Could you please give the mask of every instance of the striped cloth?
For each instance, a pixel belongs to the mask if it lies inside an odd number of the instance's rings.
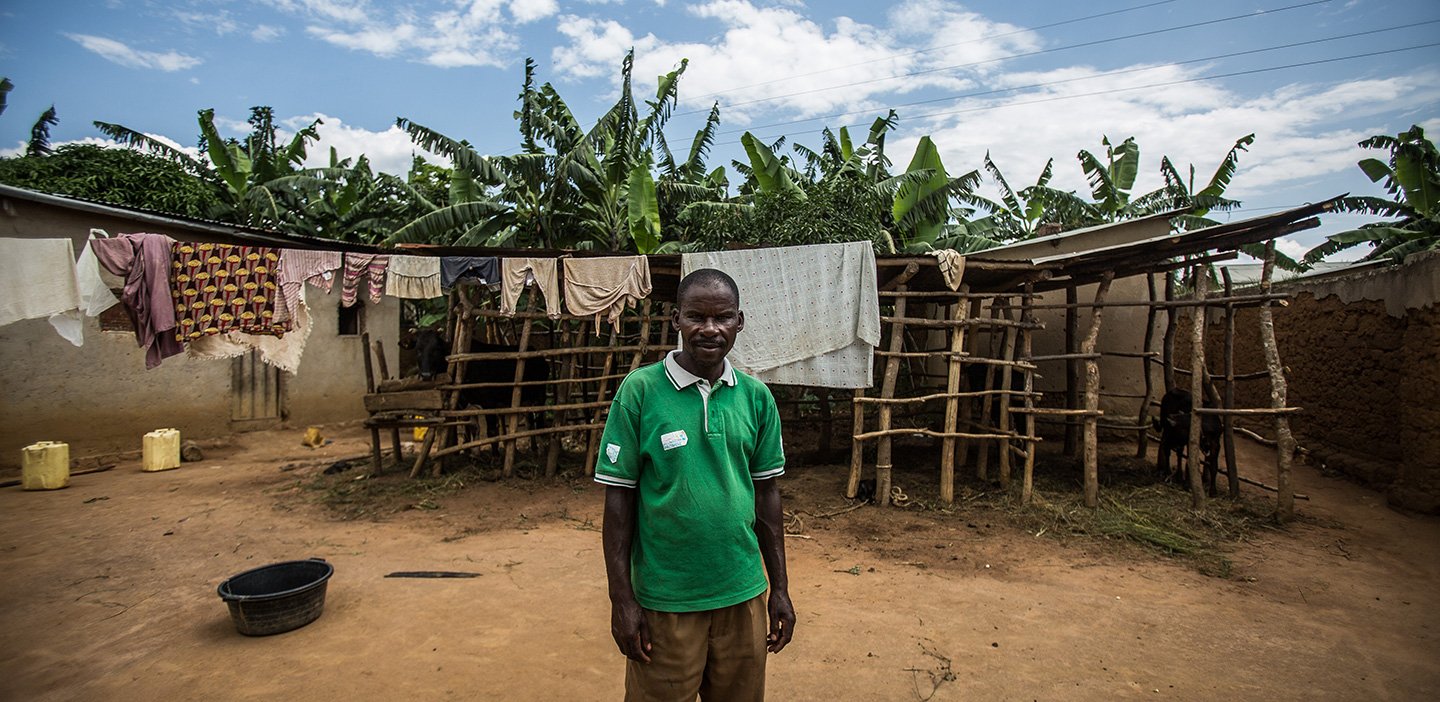
[[[335,251],[323,251],[283,249],[277,269],[277,276],[282,294],[276,305],[276,321],[285,321],[295,318],[299,307],[303,302],[303,286],[307,282],[330,293],[336,273],[343,265],[342,253]]]
[[[389,260],[389,255],[345,253],[341,293],[341,304],[346,307],[353,306],[359,295],[359,289],[363,283],[368,287],[368,296],[370,304],[379,304],[385,288],[385,278]]]

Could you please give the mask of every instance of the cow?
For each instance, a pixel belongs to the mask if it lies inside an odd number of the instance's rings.
[[[1160,443],[1157,456],[1156,471],[1167,480],[1176,475],[1186,475],[1186,453],[1190,438],[1193,397],[1190,391],[1179,388],[1172,388],[1161,398],[1159,415],[1152,424],[1160,433]],[[1219,449],[1222,432],[1222,423],[1218,415],[1202,414],[1200,446],[1202,457],[1202,479],[1209,493],[1214,495],[1218,470]],[[1205,408],[1213,404],[1207,399],[1202,403]],[[1174,457],[1173,465],[1171,459],[1172,453]]]
[[[516,359],[469,360],[465,365],[464,377],[456,384],[504,383],[505,386],[461,389],[456,408],[497,409],[511,406],[516,366]],[[448,369],[447,356],[452,345],[437,329],[419,329],[414,332],[414,344],[421,380],[431,380],[446,373]],[[523,372],[523,380],[530,383],[539,383],[549,379],[550,369],[548,360],[544,358],[527,358]],[[540,407],[546,402],[546,386],[542,384],[521,385],[521,406]],[[517,347],[487,343],[472,339],[469,351],[474,353],[517,352]],[[499,434],[499,415],[485,415],[487,438]],[[529,422],[532,428],[540,428],[544,414],[536,412],[530,414]]]

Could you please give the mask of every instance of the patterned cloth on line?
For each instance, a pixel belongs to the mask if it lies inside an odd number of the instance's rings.
[[[650,294],[652,286],[648,262],[646,256],[625,256],[617,257],[564,258],[564,297],[567,310],[574,316],[594,316],[597,326],[603,315],[613,325],[617,324],[624,310]]]
[[[522,289],[530,285],[544,297],[547,315],[552,319],[558,319],[562,313],[562,303],[557,272],[557,260],[552,258],[506,258],[501,260],[501,280],[502,284],[501,311],[507,315],[513,315]],[[533,293],[530,306],[534,307]]]
[[[109,239],[93,240],[93,249],[101,266],[125,281],[121,299],[134,327],[138,345],[146,350],[146,368],[151,369],[159,366],[163,359],[184,352],[184,345],[175,337],[176,319],[170,279],[172,264],[171,237],[157,234],[119,234]]]
[[[389,259],[389,255],[345,253],[342,278],[341,305],[345,307],[353,306],[358,298],[360,285],[366,285],[368,299],[371,304],[379,304],[383,293],[386,273]]]
[[[203,336],[238,331],[254,334],[280,335],[291,330],[289,322],[275,322],[276,299],[281,297],[275,279],[275,269],[281,256],[275,248],[203,243],[177,242],[172,245],[172,297],[177,320],[175,335],[181,341],[197,339]]]
[[[298,293],[299,297],[292,308],[290,322],[294,330],[281,336],[261,335],[238,332],[203,336],[194,340],[188,345],[187,353],[190,357],[202,359],[222,359],[236,357],[254,350],[265,363],[291,373],[298,373],[304,349],[313,327],[313,321],[309,313],[303,283]]]
[[[440,259],[435,257],[400,255],[390,256],[385,293],[389,296],[410,299],[428,299],[442,296]]]
[[[494,257],[469,257],[448,256],[440,258],[440,283],[443,290],[447,291],[453,288],[457,281],[466,278],[472,278],[492,288],[498,287],[500,283],[498,258]]]
[[[874,348],[881,338],[874,252],[869,242],[846,243],[689,254],[682,255],[682,276],[703,268],[716,268],[733,276],[739,287],[746,324],[728,358],[736,366],[767,383],[850,389],[872,386]]]

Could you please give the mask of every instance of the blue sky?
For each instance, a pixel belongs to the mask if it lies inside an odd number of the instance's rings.
[[[1056,186],[1085,188],[1075,152],[1134,135],[1142,147],[1141,191],[1159,186],[1159,157],[1194,166],[1203,181],[1237,137],[1257,133],[1229,193],[1245,202],[1241,217],[1352,192],[1377,193],[1354,165],[1363,155],[1354,142],[1373,133],[1394,133],[1418,123],[1440,134],[1440,46],[1440,4],[1432,0],[1106,0],[1082,3],[1040,1],[772,2],[749,0],[446,0],[397,4],[348,0],[115,0],[92,2],[12,0],[0,7],[0,72],[16,84],[0,122],[0,148],[23,143],[36,116],[53,102],[61,118],[55,141],[98,139],[92,120],[115,122],[189,146],[196,142],[195,111],[213,106],[226,133],[242,134],[250,105],[271,105],[291,128],[323,118],[317,162],[332,144],[344,156],[363,152],[385,170],[403,172],[416,149],[392,124],[401,115],[498,154],[518,145],[512,114],[526,56],[537,59],[540,80],[553,82],[582,122],[589,123],[613,100],[620,58],[634,46],[640,89],[653,89],[654,78],[688,57],[679,106],[666,131],[673,145],[687,144],[712,101],[720,101],[723,121],[712,166],[742,155],[736,142],[743,130],[815,146],[822,126],[865,125],[894,105],[902,121],[888,152],[902,169],[920,135],[932,135],[953,175],[978,168],[987,149],[1017,188],[1033,181],[1047,158],[1056,158]],[[1332,215],[1320,232],[1301,233],[1282,245],[1293,254],[1360,220]]]

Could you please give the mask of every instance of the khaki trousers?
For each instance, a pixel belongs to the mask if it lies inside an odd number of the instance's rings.
[[[627,660],[626,702],[693,702],[697,695],[706,702],[763,702],[767,648],[768,618],[763,594],[743,603],[720,609],[698,612],[675,613],[644,610],[651,637],[650,664]]]

